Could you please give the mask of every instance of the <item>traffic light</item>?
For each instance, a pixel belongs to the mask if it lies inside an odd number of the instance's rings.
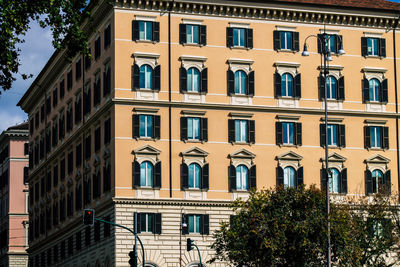
[[[137,267],[137,257],[136,259],[134,251],[130,251],[129,253],[129,257],[130,257],[129,263],[131,267]]]
[[[93,209],[85,209],[84,212],[83,221],[85,225],[92,226],[94,225],[94,219],[95,213]]]
[[[192,243],[193,245],[193,240],[192,240],[189,238],[187,238],[187,251],[191,251],[193,248]]]

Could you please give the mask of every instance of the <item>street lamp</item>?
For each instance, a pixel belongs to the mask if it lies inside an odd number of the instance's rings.
[[[322,35],[311,35],[306,38],[304,44],[304,49],[301,56],[309,56],[309,53],[307,49],[307,39],[310,37],[315,37],[319,40],[318,45],[320,45],[321,51],[321,72],[323,69],[324,83],[324,91],[325,127],[325,153],[326,185],[326,198],[327,220],[327,249],[326,253],[327,259],[327,266],[331,267],[331,252],[330,227],[329,216],[330,212],[329,185],[329,180],[330,174],[328,156],[328,116],[327,95],[327,91],[326,80],[328,72],[327,63],[328,62],[333,60],[331,54],[329,47],[329,40],[331,35],[327,34],[324,27],[324,31]],[[340,41],[340,46],[337,52],[338,55],[342,55],[346,53],[343,48],[343,43],[341,38],[338,34]]]

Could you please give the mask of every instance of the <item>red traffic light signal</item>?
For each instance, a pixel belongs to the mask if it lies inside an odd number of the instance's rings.
[[[93,226],[94,224],[94,219],[95,213],[93,209],[85,209],[84,211],[83,220],[84,224],[89,226]]]

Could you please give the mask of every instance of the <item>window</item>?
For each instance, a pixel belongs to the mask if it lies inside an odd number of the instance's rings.
[[[275,92],[275,97],[289,97],[300,98],[301,96],[301,74],[297,74],[297,75],[293,77],[293,75],[289,73],[285,73],[281,74],[277,72],[274,74]]]
[[[77,124],[81,121],[82,113],[82,109],[81,94],[77,94],[75,98],[75,124]]]
[[[82,207],[82,190],[81,181],[78,181],[78,182],[75,187],[75,208],[78,212]]]
[[[152,89],[153,87],[152,83],[153,79],[153,69],[148,65],[142,65],[140,68],[140,88],[143,89]]]
[[[106,63],[104,67],[103,78],[103,96],[107,96],[111,91],[111,68],[110,63]]]
[[[68,152],[68,169],[67,167],[68,174],[71,174],[73,171],[73,152],[72,150]]]
[[[146,161],[140,164],[140,186],[143,187],[152,187],[153,185],[153,166],[150,162]]]
[[[273,36],[274,46],[274,50],[278,51],[279,50],[284,50],[299,51],[299,34],[298,32],[286,31],[282,31],[276,30],[278,31],[274,31]]]
[[[89,113],[90,113],[91,107],[91,85],[89,81],[85,86],[83,96],[83,112],[84,116]]]
[[[286,97],[292,97],[293,95],[293,77],[291,74],[287,73],[286,73],[282,75],[281,82],[281,87],[282,93],[281,91],[281,96]]]
[[[107,165],[103,166],[103,192],[108,192],[111,188],[111,165],[109,164],[105,164]]]
[[[242,164],[241,164],[237,166],[236,167],[232,165],[229,166],[229,187],[230,191],[232,191],[241,190],[239,191],[247,190],[250,188],[256,188],[256,166],[254,165],[249,169],[248,167]]]
[[[144,41],[148,41],[159,42],[159,33],[160,31],[159,26],[159,22],[133,20],[132,24],[133,32],[132,30],[133,41],[139,41],[137,40]]]
[[[237,119],[235,120],[228,120],[228,141],[231,142],[238,142],[255,143],[255,122],[252,120]]]
[[[325,85],[326,87],[327,95],[327,99],[338,100],[343,100],[345,99],[344,86],[344,76],[342,76],[338,79],[337,79],[333,76],[327,76],[326,81],[324,76],[320,75],[318,79],[319,81],[320,100],[323,100],[325,97]]]
[[[138,222],[138,226],[137,232],[140,233],[146,233],[161,234],[162,218],[161,213],[136,213],[137,218]]]
[[[190,140],[199,140],[200,138],[200,118],[187,118],[188,129],[187,132],[187,139]]]
[[[291,122],[276,122],[276,144],[279,145],[302,145],[302,125],[301,123]]]
[[[376,169],[372,171],[368,170],[366,172],[366,190],[367,194],[381,193],[390,194],[391,190],[391,174],[390,170],[386,171],[385,173],[378,169]]]
[[[302,184],[303,184],[303,167],[299,167],[296,171],[294,167],[289,166],[283,167],[279,166],[278,168],[277,166],[277,184],[278,186],[291,187],[296,187]]]
[[[53,107],[56,107],[58,102],[58,89],[56,86],[53,90]]]
[[[53,170],[53,185],[54,187],[58,185],[58,165],[56,165],[58,164],[54,165]]]
[[[248,188],[248,172],[249,172],[247,167],[243,165],[239,165],[236,169],[236,190],[247,190]]]
[[[364,102],[378,102],[387,103],[388,101],[388,88],[387,79],[383,79],[382,82],[375,78],[368,80],[365,77],[363,83]]]
[[[191,189],[201,189],[208,190],[209,184],[209,165],[205,163],[203,167],[196,163],[191,163],[188,165],[184,163],[181,166],[181,168],[182,190]]]
[[[94,134],[95,136],[95,141],[94,139],[95,145],[95,151],[96,153],[99,149],[100,151],[101,143],[101,135],[100,137],[101,132],[101,128],[99,127],[97,127]]]
[[[361,40],[362,56],[373,56],[386,57],[386,41],[384,38],[380,38],[362,37]]]
[[[66,171],[65,165],[66,163],[65,158],[62,158],[60,162],[60,179],[62,182],[65,178],[65,169]]]
[[[49,115],[51,112],[51,98],[49,95],[46,100],[46,115]],[[35,118],[36,123],[35,127],[36,125],[36,129],[38,127],[39,123],[39,115],[40,114],[36,113],[37,114]]]
[[[133,173],[134,187],[136,188],[143,187],[147,187],[160,188],[161,186],[161,161],[157,162],[153,167],[153,164],[149,161],[144,161],[141,163],[135,160],[133,163]],[[110,168],[109,165],[108,168]]]
[[[238,71],[236,71],[234,75],[234,82],[235,94],[240,94],[245,95],[247,92],[247,76],[245,72],[240,70]]]
[[[95,41],[95,45],[94,43],[95,49],[93,50],[95,50],[94,54],[95,58],[96,61],[101,55],[101,38],[99,35]]]
[[[187,72],[187,91],[190,92],[199,92],[200,90],[200,72],[196,69],[198,68],[191,67]]]
[[[86,160],[90,159],[91,153],[91,137],[89,134],[85,139],[85,145],[84,149],[85,148],[84,152],[85,158]]]
[[[328,76],[326,80],[327,100],[328,99],[337,99],[337,82],[336,78],[332,76]]]
[[[111,26],[112,25],[108,24],[105,29],[104,32],[104,49],[106,49],[110,46],[111,42]]]
[[[134,88],[137,89],[147,89],[160,91],[160,65],[157,66],[153,69],[150,65],[146,64],[141,65],[140,67],[136,64],[135,64],[133,69],[134,73],[133,76],[133,80]]]
[[[182,233],[185,234],[197,234],[208,235],[209,233],[209,215],[207,214],[183,214],[182,217],[182,223],[186,223],[186,227],[182,227]]]
[[[99,104],[101,99],[101,83],[100,74],[99,72],[95,74],[95,80],[93,86],[94,86],[93,99],[93,105],[95,106]]]
[[[335,124],[328,124],[327,132],[328,136],[328,146],[342,147],[346,147],[345,136],[345,125]],[[325,124],[320,124],[320,143],[321,147],[325,147],[326,141],[326,137]]]
[[[82,146],[83,145],[80,144],[76,145],[75,154],[76,163],[76,167],[77,167],[81,166],[82,160]]]
[[[195,44],[206,45],[206,26],[204,25],[181,24],[180,24],[180,44]]]
[[[347,194],[347,169],[345,168],[340,171],[336,168],[330,168],[329,181],[329,189],[331,193],[338,193]],[[326,179],[327,175],[326,170],[324,167],[321,172],[321,188],[326,189]]]
[[[91,66],[91,57],[88,55],[91,55],[91,49],[90,47],[87,55],[85,55],[84,59],[84,63],[85,71],[87,71]]]
[[[81,239],[82,233],[81,235],[81,231],[77,231],[79,232],[76,232],[75,236],[76,242],[76,249],[78,252],[81,248],[82,243]]]
[[[73,79],[72,68],[67,74],[67,89],[70,90],[72,88],[73,84]]]
[[[159,139],[160,137],[160,116],[154,115],[134,115],[133,118],[134,138],[150,138]]]
[[[333,34],[327,34],[326,37],[327,43],[326,41],[326,46],[323,48],[325,52],[327,50],[332,53],[338,53],[339,50],[343,48],[343,44],[342,40],[343,40],[341,35]],[[318,34],[318,39],[317,43],[318,47],[318,53],[319,53],[323,52],[321,51],[322,45],[320,39],[321,41],[324,37],[325,39],[324,34]]]
[[[227,47],[231,47],[230,48],[234,47],[253,48],[253,31],[252,29],[244,28],[236,28],[228,27],[227,30]]]
[[[76,63],[75,65],[75,69],[76,73],[75,71],[76,77],[75,76],[76,80],[79,80],[81,78],[82,72],[81,59],[79,59]]]
[[[59,138],[60,140],[64,138],[65,136],[65,116],[64,111],[62,111],[59,116]]]
[[[70,132],[72,130],[73,126],[73,115],[72,104],[72,100],[70,100],[70,102],[68,104],[66,116],[66,126],[67,132]]]
[[[106,121],[105,119],[104,126],[104,144],[109,144],[109,143],[111,140],[111,120],[109,117]]]
[[[207,118],[187,117],[181,117],[181,140],[192,140],[207,141],[208,137],[208,133],[207,128],[208,120]]]
[[[365,147],[368,148],[379,148],[388,149],[389,147],[388,127],[376,126],[366,126],[364,131],[365,135]]]
[[[95,221],[94,224],[94,241],[96,242],[100,240],[100,223],[99,221]]]
[[[195,67],[191,67],[188,69],[181,67],[180,70],[180,92],[183,93],[187,92],[198,93],[207,93],[208,89],[208,68],[203,68],[200,72],[199,69]]]

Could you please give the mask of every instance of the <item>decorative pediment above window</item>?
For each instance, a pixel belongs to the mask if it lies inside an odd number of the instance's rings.
[[[380,169],[384,172],[386,172],[388,170],[388,166],[387,166],[390,161],[391,160],[379,154],[377,154],[369,158],[364,161],[367,165],[367,169],[371,170],[371,171],[378,168],[379,169]]]
[[[343,156],[339,155],[338,153],[334,152],[335,153],[331,153],[328,157],[329,163],[328,161],[329,167],[330,168],[336,168],[339,170],[341,170],[345,168],[344,166],[344,162],[348,159]],[[324,156],[323,158],[322,156],[321,161],[323,164],[323,168],[326,168],[326,160]]]
[[[182,61],[182,67],[186,69],[187,70],[192,67],[194,67],[201,71],[205,68],[205,63],[207,60],[207,58],[202,56],[195,56],[187,55],[182,55],[180,58],[181,63]]]
[[[153,69],[158,65],[158,58],[161,56],[158,54],[154,53],[136,52],[131,56],[134,58],[135,64],[139,67],[142,65],[146,64],[150,65]]]
[[[240,165],[244,165],[250,169],[252,165],[254,165],[253,159],[257,156],[255,154],[245,149],[241,149],[237,151],[230,154],[229,156],[231,160],[231,165],[235,166],[236,167]]]
[[[361,69],[364,73],[365,78],[368,80],[375,78],[379,80],[381,83],[385,78],[385,74],[387,71],[387,69],[386,68],[370,67],[365,67]]]
[[[329,67],[327,69],[328,73],[326,74],[329,75],[333,76],[337,79],[339,79],[342,75],[342,71],[344,68],[343,66],[337,65],[329,65]],[[321,66],[318,66],[318,70],[321,70]]]
[[[285,73],[289,73],[294,77],[299,73],[298,69],[301,65],[300,63],[292,62],[275,62],[274,65],[276,68],[276,72],[282,75]]]
[[[209,153],[197,147],[193,147],[183,152],[181,152],[181,154],[183,161],[186,165],[190,165],[192,163],[197,163],[202,167],[206,162],[206,157],[207,157]]]
[[[135,159],[139,164],[145,161],[149,161],[155,164],[159,161],[158,157],[161,152],[161,151],[155,148],[150,145],[146,145],[137,149],[133,150],[132,154],[134,154],[135,158]]]
[[[298,169],[300,166],[300,161],[301,161],[303,157],[300,155],[292,151],[289,151],[277,156],[276,159],[278,162],[278,166],[284,168],[288,166],[295,167],[293,168]]]
[[[229,69],[234,72],[235,72],[238,70],[242,70],[246,72],[246,74],[249,74],[250,71],[252,71],[252,63],[253,65],[254,61],[249,59],[244,59],[230,58],[232,59],[228,59],[227,62],[229,65]]]

